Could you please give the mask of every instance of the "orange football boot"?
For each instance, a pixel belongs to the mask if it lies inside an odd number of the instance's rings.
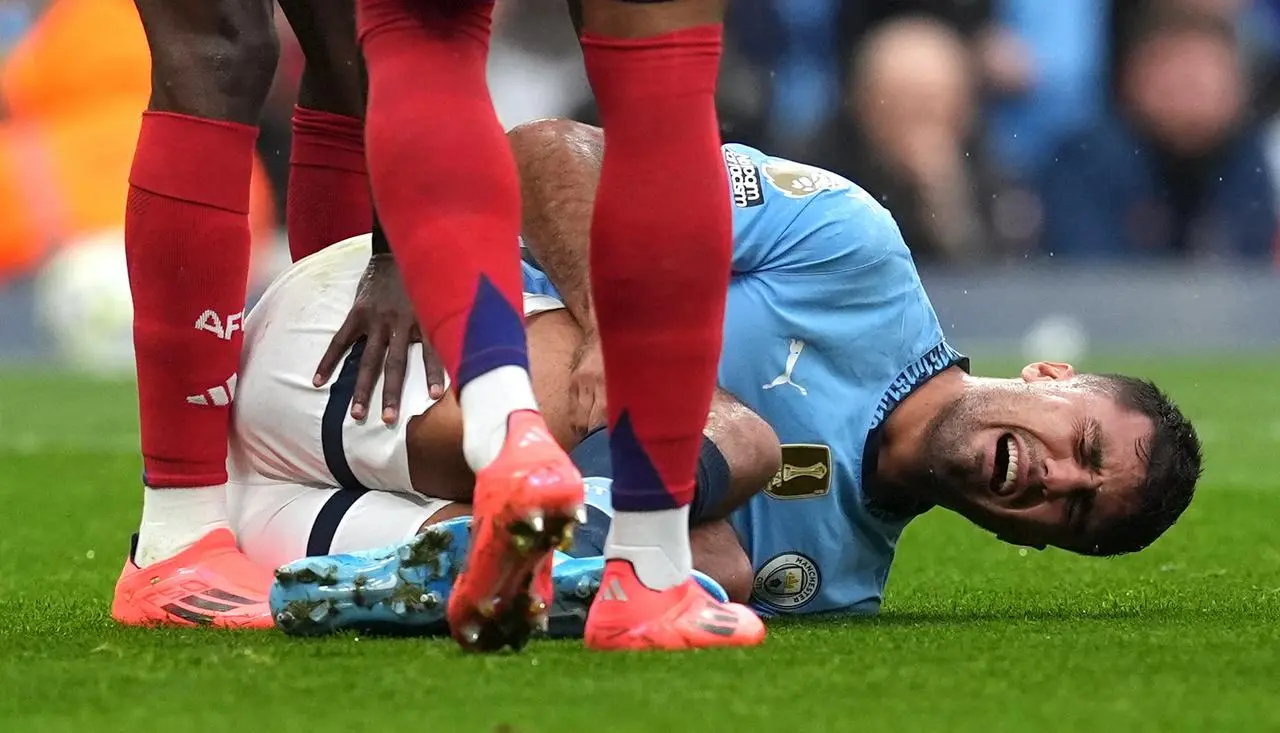
[[[513,413],[508,420],[508,434],[497,460],[476,474],[470,552],[450,597],[447,616],[452,635],[465,651],[495,651],[507,646],[520,650],[535,629],[545,631],[553,592],[551,569],[553,550],[571,546],[574,525],[585,521],[584,490],[581,474],[548,431],[541,413],[526,410]]]
[[[206,535],[190,547],[175,556],[142,568],[136,565],[132,549],[116,585],[112,606],[112,618],[125,625],[210,626],[243,629],[271,629],[274,625],[267,599],[274,580],[272,572],[253,563],[238,549],[233,533],[228,529],[218,529]]]
[[[651,589],[640,582],[631,563],[625,560],[611,559],[606,564],[600,588],[589,611],[584,634],[585,646],[595,650],[675,650],[720,647],[742,647],[762,644],[766,634],[764,624],[752,610],[740,604],[717,602],[692,578],[675,587],[660,591]]]

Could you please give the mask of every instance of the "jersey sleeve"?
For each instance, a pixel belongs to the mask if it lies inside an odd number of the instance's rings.
[[[808,202],[775,231],[747,232],[735,242],[733,261],[734,277],[757,280],[776,293],[777,301],[791,307],[829,315],[915,300],[910,291],[923,293],[911,255],[891,214],[864,192],[852,186],[844,191],[829,191]]]
[[[812,277],[818,280],[868,267],[890,256],[908,254],[899,230],[890,213],[867,193],[847,179],[816,167],[767,156],[746,146],[727,145],[724,151],[734,205],[734,241],[732,265],[735,276],[766,275],[777,277]]]
[[[867,193],[848,180],[815,167],[761,155],[750,159],[760,172],[762,204],[754,207],[735,207],[734,280],[738,288],[755,293],[763,311],[756,320],[760,335],[776,331],[777,337],[799,338],[831,359],[831,379],[856,379],[874,365],[888,367],[920,357],[943,341],[941,327],[921,283],[910,252],[892,215]],[[739,152],[745,159],[750,148]]]

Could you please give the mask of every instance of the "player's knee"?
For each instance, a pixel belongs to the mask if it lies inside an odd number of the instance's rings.
[[[271,85],[279,55],[279,45],[274,24],[274,9],[271,0],[211,0],[178,2],[174,0],[136,0],[151,51],[153,70],[151,109],[256,125]]]
[[[571,3],[571,14],[580,30],[603,36],[618,38],[646,38],[690,28],[723,22],[728,0],[614,0],[580,0],[580,10],[574,6],[579,3]]]

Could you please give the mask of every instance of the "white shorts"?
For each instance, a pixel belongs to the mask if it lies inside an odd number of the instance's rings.
[[[343,553],[395,544],[413,538],[435,513],[451,502],[414,494],[315,487],[281,482],[255,485],[230,483],[230,517],[241,549],[251,559],[262,566],[274,568],[307,556]]]
[[[346,317],[370,255],[370,236],[364,235],[337,243],[295,264],[274,281],[245,320],[244,345],[235,396],[228,463],[230,518],[243,550],[252,560],[273,567],[310,555],[344,552],[396,543],[413,536],[428,518],[450,502],[426,498],[411,489],[406,441],[408,419],[429,409],[435,402],[429,398],[420,344],[411,346],[401,404],[401,419],[393,425],[383,424],[377,410],[364,422],[350,418],[350,404],[361,347],[352,350],[328,385],[317,389],[312,382],[316,364]],[[562,308],[561,302],[544,295],[525,294],[525,315]],[[381,379],[373,389],[370,405],[381,404]]]

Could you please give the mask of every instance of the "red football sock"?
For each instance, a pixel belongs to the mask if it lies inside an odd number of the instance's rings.
[[[296,106],[292,122],[292,143],[286,212],[290,253],[295,262],[336,242],[371,231],[372,209],[364,153],[364,122],[360,119]]]
[[[732,218],[714,99],[722,42],[721,25],[688,29],[647,39],[625,40],[583,35],[584,56],[605,131],[605,153],[592,225],[591,278],[607,376],[609,423],[614,474],[613,503],[618,511],[662,510],[690,504],[693,496],[694,472],[716,377],[731,259]]]
[[[527,369],[519,260],[520,196],[514,159],[488,93],[486,75],[492,1],[467,3],[414,0],[359,0],[357,25],[370,76],[366,140],[370,176],[378,214],[396,257],[422,327],[460,390],[471,379],[500,366],[513,365]]]
[[[134,326],[145,484],[154,487],[195,487],[225,484],[229,416],[242,340],[241,323],[245,302],[250,249],[248,218],[250,180],[257,129],[251,126],[149,111],[144,115],[131,172],[125,223],[125,245],[135,311]]]

